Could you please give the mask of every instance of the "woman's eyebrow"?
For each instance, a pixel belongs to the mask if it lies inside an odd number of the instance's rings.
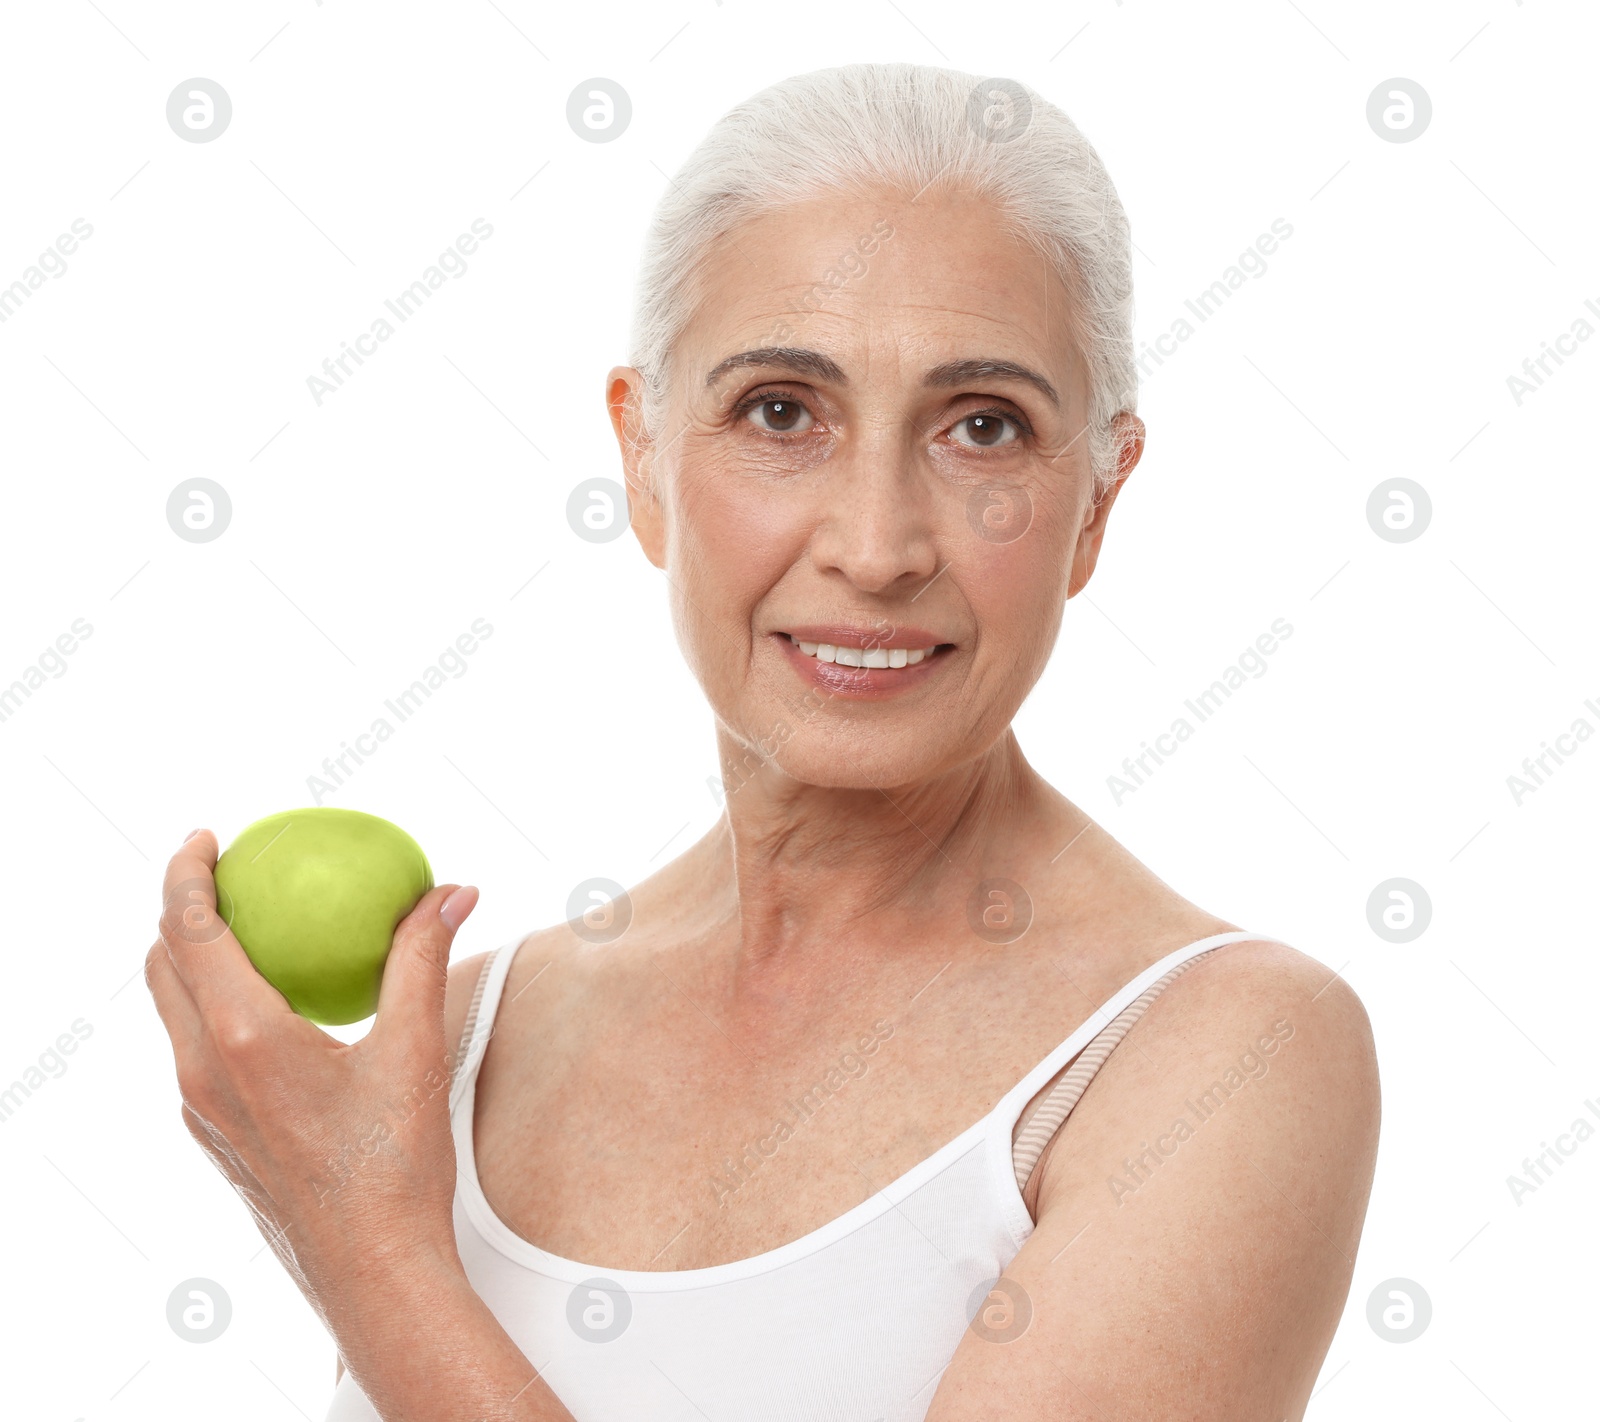
[[[722,376],[735,369],[752,366],[765,366],[783,368],[840,386],[849,386],[848,376],[830,356],[808,348],[766,347],[737,353],[720,362],[708,373],[706,384],[709,388]],[[1042,375],[1016,362],[995,358],[969,358],[943,363],[929,370],[923,379],[926,386],[940,388],[954,387],[987,379],[1006,379],[1021,380],[1034,386],[1059,409],[1061,401],[1055,387]]]
[[[930,370],[924,378],[924,384],[931,387],[951,387],[989,379],[1008,379],[1024,381],[1034,386],[1058,409],[1061,402],[1055,387],[1043,376],[1027,367],[1008,360],[992,358],[973,358],[948,362]]]
[[[709,373],[705,382],[708,387],[714,385],[721,376],[732,370],[749,366],[768,366],[785,368],[800,374],[810,375],[826,382],[842,386],[849,383],[844,371],[833,359],[820,352],[804,348],[778,347],[768,347],[744,351],[720,361]]]

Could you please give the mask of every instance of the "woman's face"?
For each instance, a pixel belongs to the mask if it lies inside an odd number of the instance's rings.
[[[717,245],[704,272],[696,314],[676,346],[665,422],[653,445],[636,445],[638,376],[630,367],[613,370],[608,394],[628,470],[633,528],[651,561],[668,574],[677,636],[723,727],[801,783],[855,787],[908,785],[971,759],[999,739],[1044,667],[1057,635],[1065,601],[1088,580],[1115,489],[1095,506],[1087,450],[1088,374],[1075,337],[1070,293],[1039,255],[1000,229],[991,206],[976,199],[883,197],[815,201],[745,222]],[[824,662],[790,639],[863,651],[865,667]],[[1143,428],[1128,415],[1135,441],[1116,482],[1133,469]]]

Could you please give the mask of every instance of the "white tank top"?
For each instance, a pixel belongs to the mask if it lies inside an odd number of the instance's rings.
[[[453,1221],[459,1253],[472,1286],[578,1422],[706,1422],[706,1418],[769,1422],[920,1422],[969,1322],[1035,1226],[1020,1192],[1028,1170],[1014,1158],[1013,1129],[1028,1101],[1081,1051],[1074,1101],[1105,1054],[1083,1051],[1112,1024],[1123,1028],[1167,978],[1200,954],[1236,941],[1278,941],[1238,930],[1205,938],[1164,956],[1123,987],[1009,1091],[987,1115],[868,1199],[799,1239],[744,1260],[684,1271],[644,1271],[603,1268],[551,1254],[515,1234],[492,1210],[478,1182],[472,1130],[477,1075],[518,941],[495,952],[479,975],[470,1040],[453,1081],[450,1105],[458,1168]],[[379,1422],[378,1415],[347,1372],[336,1387],[326,1422]],[[1035,1161],[1048,1133],[1034,1129],[1041,1112],[1028,1123]]]

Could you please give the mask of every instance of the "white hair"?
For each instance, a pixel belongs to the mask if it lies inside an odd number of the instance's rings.
[[[636,287],[630,362],[643,376],[643,421],[647,438],[658,436],[668,396],[673,348],[695,310],[698,272],[716,239],[748,218],[832,193],[876,193],[888,186],[916,197],[933,187],[993,199],[1008,229],[1043,255],[1074,296],[1074,323],[1089,372],[1088,452],[1097,490],[1107,487],[1119,462],[1121,442],[1110,427],[1116,414],[1136,409],[1137,377],[1133,356],[1131,243],[1126,215],[1101,159],[1064,112],[1015,80],[986,79],[944,68],[900,63],[862,64],[813,71],[782,80],[734,107],[716,123],[671,181],[649,226]]]

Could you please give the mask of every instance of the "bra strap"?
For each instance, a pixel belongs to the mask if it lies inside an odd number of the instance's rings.
[[[460,1076],[469,1052],[486,985],[494,959],[501,950],[497,949],[486,956],[480,966],[456,1050],[452,1060],[452,1085]]]
[[[508,974],[523,939],[519,939],[491,951],[481,967],[457,1047],[451,1075],[450,1108],[453,1112],[475,1079],[494,1028],[494,1021]]]
[[[1072,1065],[1058,1077],[1013,1143],[1013,1161],[1018,1191],[1023,1193],[1050,1141],[1059,1130],[1106,1059],[1163,990],[1182,973],[1218,949],[1238,941],[1280,941],[1247,933],[1238,933],[1183,960],[1151,984],[1107,1025],[1077,1056]]]

